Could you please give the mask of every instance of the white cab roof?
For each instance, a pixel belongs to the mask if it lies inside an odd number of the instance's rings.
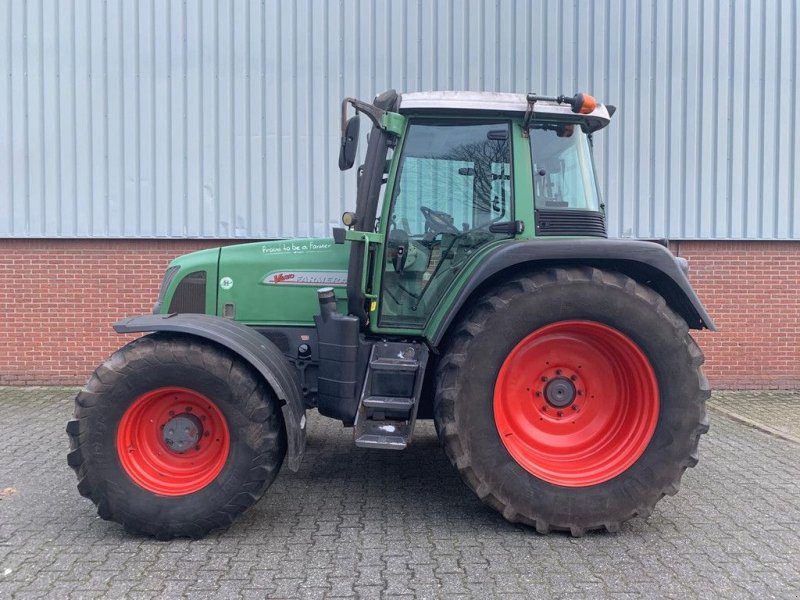
[[[523,113],[527,110],[528,104],[526,94],[495,92],[451,91],[432,91],[422,92],[402,93],[400,104],[400,112],[410,111],[422,109],[435,110],[461,110],[484,111],[515,113]],[[538,100],[535,105],[535,113],[547,113],[602,121],[601,127],[607,125],[611,118],[605,105],[599,103],[593,112],[585,115],[573,113],[568,103],[561,104],[551,101]]]

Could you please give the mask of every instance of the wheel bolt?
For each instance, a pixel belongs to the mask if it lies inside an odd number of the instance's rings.
[[[583,393],[583,391],[581,390],[577,390],[577,395],[582,395]]]
[[[572,408],[574,411],[578,411],[579,409],[579,407],[578,406],[573,404],[572,407]]]
[[[541,379],[541,381],[545,382],[549,379],[546,376],[542,376]]]
[[[573,374],[570,379],[573,381],[576,381],[577,380],[577,376]]]
[[[175,415],[175,411],[171,410],[168,413],[170,417],[174,416]]]
[[[561,411],[557,411],[557,416],[559,417],[563,416],[563,412]]]
[[[563,372],[559,369],[557,370],[556,371],[556,375],[559,375],[559,377],[562,373]]]
[[[542,409],[545,412],[547,412],[547,407],[548,406],[544,405],[543,404]]]
[[[536,391],[535,395],[537,396],[541,396],[541,391]]]

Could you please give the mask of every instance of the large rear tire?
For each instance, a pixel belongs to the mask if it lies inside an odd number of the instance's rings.
[[[100,517],[121,523],[130,532],[166,539],[178,537],[200,537],[214,529],[228,526],[237,515],[256,502],[276,477],[285,456],[287,444],[282,416],[272,391],[258,374],[227,350],[212,343],[176,334],[154,334],[137,339],[119,350],[97,369],[75,400],[75,418],[67,425],[71,450],[67,460],[78,476],[78,492],[94,501]]]
[[[510,521],[532,525],[540,532],[566,530],[577,536],[593,529],[618,530],[621,523],[637,515],[647,517],[663,495],[676,493],[684,470],[696,464],[699,437],[709,429],[704,403],[711,393],[702,370],[703,356],[682,319],[654,291],[621,274],[590,268],[561,268],[518,276],[483,295],[454,329],[437,370],[435,421],[444,449],[468,486],[486,503]]]

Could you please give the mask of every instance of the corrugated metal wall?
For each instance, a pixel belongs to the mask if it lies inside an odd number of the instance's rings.
[[[473,89],[567,93],[584,89],[621,108],[611,128],[598,135],[597,155],[613,234],[632,237],[800,239],[800,159],[800,124],[798,91],[798,6],[794,0],[504,1],[269,0],[0,0],[0,237],[265,237],[325,234],[354,199],[354,172],[340,174],[336,167],[339,100],[347,94],[368,98],[383,90]]]

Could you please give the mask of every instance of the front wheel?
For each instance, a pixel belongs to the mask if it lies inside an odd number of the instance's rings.
[[[698,438],[709,429],[704,404],[710,393],[701,368],[704,359],[682,319],[669,309],[661,296],[621,274],[592,269],[552,269],[516,277],[483,296],[453,332],[437,372],[436,425],[448,455],[466,482],[484,502],[501,512],[507,520],[534,525],[538,531],[567,530],[578,536],[591,529],[617,530],[622,522],[636,515],[648,516],[659,498],[676,492],[684,469],[696,465]]]
[[[67,425],[71,451],[67,460],[78,475],[80,493],[94,501],[102,518],[119,522],[132,532],[167,539],[178,537],[199,537],[213,529],[228,526],[238,514],[257,501],[277,475],[286,452],[286,439],[282,416],[272,393],[264,381],[237,357],[215,344],[186,336],[155,334],[138,339],[119,350],[98,368],[75,400],[75,419]]]

